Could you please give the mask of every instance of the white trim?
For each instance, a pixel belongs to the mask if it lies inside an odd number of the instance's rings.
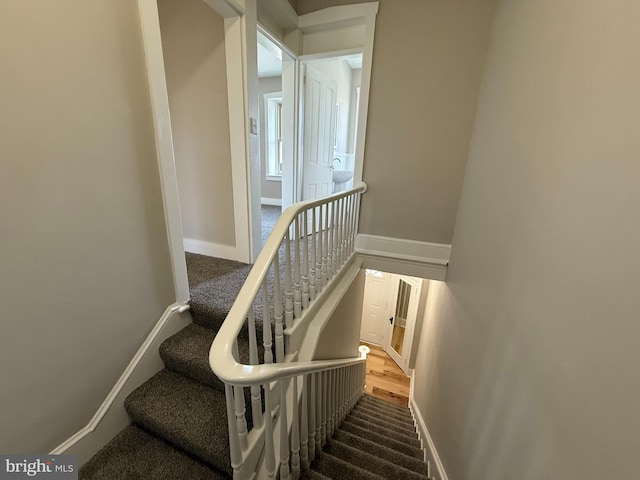
[[[189,292],[186,265],[182,243],[183,236],[172,136],[168,97],[157,6],[157,0],[138,0],[138,7],[148,80],[155,133],[156,149],[160,175],[167,233],[171,260],[176,302],[186,302],[190,299]]]
[[[246,90],[244,30],[243,17],[235,16],[224,19],[225,37],[225,47],[227,78],[232,175],[236,251],[237,259],[246,263],[251,262],[251,228],[249,220],[248,159],[248,146]]]
[[[81,464],[92,456],[120,430],[128,424],[129,420],[124,409],[124,399],[127,395],[160,369],[163,366],[158,354],[159,344],[191,322],[191,315],[180,315],[190,309],[188,304],[174,303],[167,308],[140,347],[97,411],[86,426],[81,429],[50,452],[52,454],[74,453],[78,455]]]
[[[265,179],[268,181],[282,182],[282,175],[265,175]]]
[[[212,257],[239,261],[241,262],[248,263],[245,259],[244,252],[239,251],[237,247],[235,246],[220,244],[194,239],[184,238],[184,251]]]
[[[273,198],[261,197],[261,205],[276,206],[282,206],[282,199]]]
[[[336,28],[345,25],[353,25],[353,19],[375,17],[378,11],[378,1],[357,4],[337,6],[330,7],[299,16],[298,21],[298,28],[304,32],[317,30],[318,25],[323,25],[323,28]]]
[[[451,246],[449,245],[365,234],[358,234],[356,240],[356,252],[365,258],[364,264],[365,268],[373,269],[437,280],[445,280],[450,254]]]
[[[244,14],[244,7],[239,1],[235,0],[204,0],[209,6],[215,10],[218,14],[224,18],[230,18],[238,16]]]
[[[415,402],[413,385],[415,380],[414,375],[415,370],[411,371],[410,397],[409,408],[414,418],[422,448],[424,452],[424,461],[427,462],[429,469],[429,478],[435,480],[449,480],[432,438],[428,430],[425,422],[420,410]],[[432,476],[431,465],[435,467],[437,476]]]

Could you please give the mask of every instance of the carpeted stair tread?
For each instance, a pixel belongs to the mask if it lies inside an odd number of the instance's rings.
[[[229,479],[229,476],[207,465],[136,426],[130,425],[123,430],[79,470],[79,480],[133,480],[143,479],[166,480],[184,479],[197,480],[206,480]]]
[[[312,469],[331,479],[338,480],[348,479],[351,480],[385,480],[384,477],[374,474],[373,473],[334,456],[320,451],[312,463]]]
[[[396,413],[392,411],[388,411],[366,403],[362,403],[355,406],[356,411],[364,411],[372,415],[376,414],[385,418],[391,419],[395,422],[400,422],[406,425],[414,426],[413,419],[410,414],[404,415]]]
[[[388,402],[373,396],[369,395],[364,395],[360,402],[361,405],[364,405],[397,415],[405,417],[411,417],[411,412],[408,407]]]
[[[367,411],[355,409],[351,411],[350,415],[356,418],[373,423],[377,425],[405,435],[415,435],[415,428],[413,425],[409,425],[402,422],[397,422],[391,417],[382,418],[379,416],[371,414]]]
[[[135,423],[163,438],[191,454],[227,473],[231,474],[225,394],[218,390],[201,384],[169,370],[163,369],[129,395],[125,401],[125,407]]]
[[[351,415],[348,415],[344,421],[345,422],[353,424],[368,430],[373,433],[377,433],[386,437],[418,448],[420,447],[420,443],[417,438],[390,430],[377,424],[362,420]]]
[[[377,457],[396,464],[409,470],[413,471],[422,475],[426,475],[427,471],[427,466],[422,460],[405,454],[393,449],[364,438],[359,437],[341,429],[337,429],[332,438],[344,444],[357,448]]]
[[[402,467],[396,464],[380,458],[366,452],[361,449],[350,446],[332,438],[328,442],[322,451],[327,453],[389,480],[426,480],[426,476]]]
[[[313,470],[302,470],[300,475],[300,479],[303,480],[333,480]]]
[[[224,383],[218,379],[212,371],[209,362],[209,352],[216,333],[212,330],[192,323],[163,342],[160,347],[160,354],[165,366],[169,369],[179,373],[201,383],[224,391]],[[240,360],[244,364],[249,364],[249,342],[245,336],[239,336],[238,341],[238,349]]]
[[[364,439],[370,440],[384,446],[415,458],[422,459],[423,457],[422,451],[418,448],[390,438],[375,432],[372,432],[367,429],[343,420],[339,428],[341,430]]]

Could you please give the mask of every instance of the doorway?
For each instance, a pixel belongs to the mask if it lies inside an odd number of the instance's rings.
[[[416,329],[422,322],[420,311],[426,299],[422,294],[424,279],[373,270],[366,270],[362,320],[360,337],[362,341],[380,346],[407,375],[412,359]]]

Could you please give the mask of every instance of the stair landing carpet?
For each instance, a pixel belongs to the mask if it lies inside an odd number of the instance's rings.
[[[213,374],[208,363],[209,348],[250,270],[250,265],[187,253],[193,323],[163,342],[159,351],[165,367],[131,393],[124,403],[132,423],[117,435],[79,470],[79,478],[83,480],[180,480],[231,479],[224,384]],[[301,478],[322,479],[426,479],[426,469],[409,410],[364,394],[351,413],[342,423],[311,465],[311,470],[304,471]],[[239,356],[248,360],[248,346],[239,339]],[[249,415],[248,428],[252,423]]]

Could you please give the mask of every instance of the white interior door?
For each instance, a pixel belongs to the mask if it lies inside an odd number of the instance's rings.
[[[302,192],[303,200],[310,200],[331,194],[333,181],[332,164],[334,149],[336,104],[337,100],[337,82],[310,65],[305,65],[304,97],[303,108],[303,123],[302,130],[303,134],[302,155]]]
[[[386,324],[386,328],[383,348],[402,369],[408,374],[408,366],[416,320],[422,282],[417,278],[394,275],[392,295],[392,315]]]
[[[360,337],[362,341],[379,345],[383,344],[385,326],[387,319],[387,303],[389,282],[390,278],[389,274],[373,270],[366,270],[365,277],[364,298]]]

